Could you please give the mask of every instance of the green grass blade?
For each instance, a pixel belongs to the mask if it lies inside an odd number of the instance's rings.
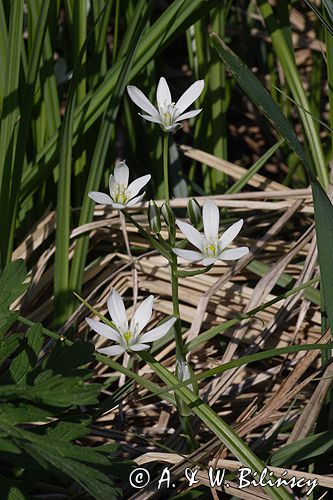
[[[60,137],[59,174],[57,197],[56,249],[55,256],[54,279],[54,325],[59,326],[66,320],[69,300],[69,262],[68,258],[69,252],[70,219],[71,199],[71,172],[73,141],[73,132],[76,92],[82,75],[81,68],[81,63],[85,52],[86,44],[84,44],[76,62],[69,90],[63,122]]]
[[[258,312],[262,311],[275,304],[293,295],[298,292],[307,288],[314,283],[319,281],[319,277],[316,277],[306,283],[285,292],[279,295],[273,299],[267,302],[262,304],[254,309],[242,314],[237,317],[227,321],[220,325],[215,326],[206,331],[202,333],[185,345],[188,352],[199,347],[202,344],[213,338],[217,335],[227,330],[241,321],[247,319],[254,317]]]
[[[213,43],[220,56],[225,62],[233,74],[236,80],[242,89],[265,115],[276,129],[300,158],[307,169],[310,179],[312,189],[314,204],[317,241],[321,278],[326,309],[330,325],[333,325],[333,261],[330,254],[333,244],[333,206],[323,188],[316,178],[312,165],[308,160],[302,147],[288,121],[282,113],[277,105],[270,96],[259,81],[247,67],[226,45],[216,34],[212,36]]]
[[[122,63],[122,70],[120,74],[114,90],[109,99],[109,105],[104,115],[101,126],[95,150],[91,164],[85,189],[80,216],[79,225],[84,224],[92,220],[93,212],[95,204],[88,196],[89,191],[98,190],[103,172],[105,161],[119,108],[121,98],[124,92],[135,53],[137,49],[142,32],[149,18],[152,5],[144,0],[137,7],[138,12],[142,13],[141,21],[137,25],[127,56]],[[80,291],[82,284],[84,267],[85,263],[89,240],[89,236],[83,236],[77,240],[72,265],[70,281],[70,289]]]
[[[84,44],[87,34],[87,2],[79,2],[75,1],[73,5],[73,60],[76,61],[79,56],[81,48]],[[86,159],[86,149],[84,146],[80,155],[75,162],[74,167],[75,182],[74,183],[74,192],[75,194],[74,199],[75,205],[80,205],[82,197],[84,186]],[[87,85],[85,72],[86,62],[86,50],[82,55],[81,64],[84,69],[84,73],[77,85],[76,98],[76,104],[82,101],[86,95],[86,89]]]
[[[331,31],[326,28],[325,35],[327,59],[327,68],[328,90],[329,108],[331,111],[329,114],[329,121],[331,129],[331,146],[333,150],[333,111],[332,113],[333,107],[333,60],[332,62],[333,54],[333,14],[329,24],[328,20],[327,18],[327,23],[331,27]]]
[[[247,184],[250,180],[265,164],[269,159],[278,149],[283,143],[285,139],[282,139],[275,144],[260,158],[250,167],[246,173],[227,190],[225,194],[232,194],[240,192]]]
[[[272,7],[267,0],[258,0],[258,5],[267,27],[269,33],[271,37],[273,46],[281,64],[291,91],[296,102],[299,102],[302,108],[298,108],[299,113],[304,129],[311,153],[313,164],[320,181],[325,188],[328,186],[328,172],[319,134],[317,133],[317,129],[311,114],[304,111],[305,110],[312,112],[299,75],[293,54],[284,35],[283,31],[278,24],[275,18]]]
[[[129,81],[133,79],[156,55],[160,51],[188,27],[210,9],[218,4],[219,0],[211,0],[207,3],[201,0],[183,1],[173,2],[169,7],[143,35],[141,43],[135,57],[133,66],[129,76]],[[113,92],[122,64],[122,60],[115,63],[105,76],[99,87],[87,93],[86,98],[77,105],[75,112],[73,146],[78,139],[79,134],[85,134],[106,109],[109,95]],[[37,189],[50,173],[57,163],[55,158],[58,144],[58,134],[55,134],[37,155],[34,163],[29,165],[22,187],[22,198],[24,199]],[[38,164],[40,168],[36,169]]]
[[[107,0],[105,3],[105,7],[103,1],[98,0],[92,3],[92,10],[94,18],[94,23],[99,18],[99,23],[98,30],[94,31],[95,39],[95,43],[94,50],[95,54],[92,63],[92,79],[91,83],[93,87],[97,84],[107,71],[106,48],[106,39],[108,31],[109,21],[110,16],[113,4],[113,0]],[[100,19],[99,16],[104,7],[104,13]]]
[[[3,233],[8,237],[7,246],[8,258],[10,258],[12,253],[14,238],[14,233],[16,222],[18,198],[23,169],[25,155],[34,100],[34,93],[46,30],[50,4],[50,0],[45,0],[42,5],[37,22],[37,27],[30,58],[24,90],[24,94],[23,99],[24,107],[21,111],[21,116],[18,129],[18,133],[17,146],[15,152],[11,187],[9,200],[8,204],[10,217],[4,223],[2,229]]]
[[[7,31],[6,20],[2,2],[0,2],[0,61],[3,61],[3,65],[6,60],[6,56],[8,41],[8,35]],[[0,111],[1,113],[4,92],[5,84],[5,72],[1,70],[0,75]]]
[[[224,364],[202,372],[192,376],[174,386],[172,390],[175,390],[181,387],[185,387],[198,382],[241,366],[275,357],[298,352],[307,351],[318,350],[322,351],[328,348],[330,349],[333,347],[333,343],[327,344],[314,344],[296,345],[273,349],[249,355],[243,356],[240,358],[232,360],[229,362]],[[158,394],[159,396],[170,391],[171,389],[165,389]]]
[[[309,8],[314,12],[323,25],[329,33],[333,36],[333,29],[331,25],[325,18],[325,17],[316,6],[317,5],[313,4],[310,0],[304,0],[304,1]],[[333,16],[332,18],[332,24],[333,22]]]
[[[333,8],[332,1],[330,0],[322,0],[327,13],[329,16],[332,23],[333,23]]]
[[[8,210],[8,195],[10,188],[12,177],[12,165],[16,142],[17,128],[17,121],[19,117],[18,94],[18,88],[21,58],[22,31],[23,15],[23,0],[18,0],[11,3],[10,20],[8,39],[7,52],[4,66],[5,70],[5,76],[3,102],[1,117],[0,132],[0,184],[1,188],[0,199],[0,211],[3,222],[9,220],[12,216]],[[8,232],[2,230],[0,237],[0,269],[4,267],[5,263],[9,261],[8,246]]]
[[[249,467],[259,475],[266,466],[237,434],[232,428],[221,419],[214,410],[205,403],[192,391],[185,386],[175,390],[177,396],[188,406],[192,409],[192,410],[224,444],[242,464]],[[167,385],[171,389],[179,384],[180,380],[168,370],[159,363],[147,352],[141,350],[140,356],[151,368]],[[284,489],[275,487],[277,486],[270,487],[265,486],[264,490],[272,498],[278,500],[283,500],[292,498]]]
[[[226,66],[214,50],[211,55],[211,60],[208,75],[209,90],[208,95],[211,107],[210,126],[210,135],[212,142],[212,153],[219,158],[227,160],[228,156],[227,149],[227,122],[226,115],[229,103],[227,91]],[[225,31],[226,18],[228,13],[225,7],[219,6],[211,12],[212,30],[219,33],[224,37]],[[210,172],[212,183],[212,191],[217,194],[225,191],[227,179],[225,173],[214,171]]]
[[[253,259],[246,267],[246,269],[255,274],[261,277],[263,277],[272,270],[273,265],[269,265],[259,260]],[[321,302],[321,298],[320,290],[310,287],[304,290],[304,297],[314,304],[320,306]],[[297,280],[294,277],[287,273],[282,273],[278,279],[276,285],[290,290]]]

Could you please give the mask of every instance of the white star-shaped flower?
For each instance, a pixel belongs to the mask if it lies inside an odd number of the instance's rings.
[[[115,209],[123,209],[127,207],[132,207],[142,200],[145,194],[145,192],[137,197],[138,192],[148,183],[151,177],[150,174],[140,177],[132,182],[128,186],[129,178],[129,168],[123,160],[115,166],[114,173],[109,176],[109,187],[110,195],[100,192],[93,191],[88,193],[88,196],[97,203],[111,206]]]
[[[179,99],[176,103],[172,102],[170,90],[165,78],[161,76],[157,89],[157,109],[142,92],[139,88],[131,85],[127,87],[128,94],[134,103],[142,110],[149,114],[139,114],[145,119],[154,123],[158,123],[166,133],[181,127],[180,121],[196,116],[201,112],[201,109],[194,110],[184,113],[184,112],[202,93],[204,86],[204,80],[198,80],[189,87]]]
[[[141,302],[137,308],[130,322],[129,322],[123,301],[121,297],[115,289],[112,289],[107,302],[108,308],[112,321],[115,326],[115,329],[101,322],[88,318],[85,319],[91,329],[102,336],[114,341],[117,344],[105,348],[97,349],[98,352],[107,355],[119,355],[125,352],[135,352],[151,348],[146,342],[152,342],[161,338],[167,334],[176,320],[174,316],[162,324],[145,333],[142,333],[151,318],[154,299],[153,295],[151,295]]]
[[[193,244],[199,251],[186,250],[175,248],[173,250],[176,255],[189,261],[196,262],[200,261],[202,265],[209,266],[213,264],[218,260],[238,260],[249,252],[249,247],[240,247],[233,249],[225,249],[234,239],[238,235],[243,225],[243,218],[232,225],[219,237],[218,233],[219,229],[219,219],[220,221],[219,209],[213,201],[207,199],[203,206],[203,220],[204,234],[201,234],[196,228],[189,224],[180,220],[176,220],[177,225],[189,242]]]

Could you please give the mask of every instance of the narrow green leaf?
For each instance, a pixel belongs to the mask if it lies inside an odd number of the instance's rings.
[[[189,342],[185,345],[188,351],[190,351],[196,348],[203,343],[223,332],[245,319],[248,319],[255,316],[259,312],[271,306],[288,297],[293,295],[299,291],[304,290],[312,284],[319,281],[319,277],[316,277],[306,283],[287,291],[273,299],[267,302],[262,304],[254,309],[242,314],[237,317],[227,321],[220,325],[215,326],[197,336],[196,338]]]
[[[88,196],[89,191],[98,190],[104,168],[104,165],[120,104],[125,88],[135,55],[142,33],[150,15],[152,3],[144,1],[139,4],[142,14],[141,20],[137,25],[136,29],[133,35],[127,56],[123,61],[119,76],[113,92],[110,96],[108,102],[108,107],[103,117],[101,126],[93,158],[91,162],[80,214],[79,225],[84,224],[92,220],[94,204]],[[89,240],[89,236],[81,236],[76,243],[70,277],[70,286],[71,290],[80,291],[82,285],[84,268]]]
[[[278,149],[283,143],[285,139],[282,139],[275,144],[267,151],[248,169],[246,173],[227,190],[224,194],[232,194],[240,192],[248,183],[251,178],[264,166],[269,159]]]
[[[333,261],[331,258],[330,252],[333,247],[333,207],[327,195],[315,176],[313,169],[306,156],[302,147],[288,121],[282,113],[278,106],[270,96],[256,77],[247,67],[227,46],[217,35],[213,34],[212,37],[213,43],[220,56],[228,66],[233,74],[236,80],[243,90],[264,114],[299,157],[307,169],[310,179],[312,190],[314,203],[318,253],[325,304],[330,325],[333,325]]]
[[[281,447],[281,448],[274,453],[271,457],[270,462],[272,466],[286,466],[293,465],[299,462],[311,459],[317,456],[320,456],[332,450],[333,446],[333,431],[328,431],[308,436],[305,438]]]
[[[245,356],[238,359],[231,360],[230,362],[221,365],[192,376],[186,379],[172,388],[173,391],[181,387],[185,387],[210,377],[220,374],[229,370],[255,362],[286,354],[297,352],[315,350],[324,350],[333,348],[333,343],[328,344],[312,344],[296,345],[285,347],[268,350]],[[163,394],[171,389],[160,391],[159,395]]]
[[[289,86],[294,98],[297,103],[298,101],[303,108],[298,108],[299,115],[302,122],[312,158],[312,163],[323,187],[327,189],[328,183],[328,171],[325,158],[323,152],[321,141],[316,125],[311,115],[311,109],[304,89],[298,71],[293,53],[288,44],[283,31],[277,22],[272,8],[268,0],[258,0],[258,5],[267,27],[269,33],[271,37],[273,46],[275,51],[278,56]],[[310,111],[310,113],[305,112],[304,110]]]
[[[73,132],[76,92],[81,79],[82,73],[81,63],[84,56],[87,43],[87,39],[81,49],[75,65],[66,104],[65,114],[61,130],[59,151],[59,176],[57,196],[57,213],[56,236],[55,268],[54,277],[54,322],[56,326],[61,325],[67,318],[68,303],[70,299],[69,294],[69,262],[68,258],[69,250],[71,191],[71,171],[73,140]]]
[[[18,92],[19,75],[21,60],[22,29],[23,27],[23,0],[18,0],[10,3],[10,23],[8,37],[8,42],[4,73],[5,77],[4,92],[0,126],[0,149],[1,153],[0,158],[0,212],[4,222],[10,219],[11,215],[8,211],[8,192],[9,194],[12,178],[12,167],[13,157],[16,145],[17,133],[17,120],[19,119]],[[9,259],[7,251],[8,243],[8,235],[5,231],[0,234],[0,269],[3,268]]]
[[[204,2],[200,0],[178,0],[171,4],[149,29],[143,34],[128,80],[132,81],[137,74],[166,46],[194,22],[219,3],[219,0],[209,0]],[[104,112],[108,105],[109,97],[113,91],[119,76],[123,61],[121,60],[116,62],[106,74],[99,86],[88,93],[84,100],[79,103],[75,110],[73,145],[77,141],[79,136],[86,133]],[[37,189],[50,173],[56,164],[56,156],[59,133],[53,135],[43,149],[39,151],[34,162],[28,166],[22,185],[22,198],[24,199]]]
[[[214,433],[242,464],[249,467],[259,475],[266,466],[228,424],[217,415],[212,408],[205,403],[192,391],[187,387],[183,387],[175,390],[176,394],[208,427]],[[180,384],[180,380],[151,356],[148,352],[141,351],[140,356],[163,381],[167,384],[170,389]],[[271,498],[278,500],[286,500],[292,498],[284,488],[271,487],[265,486],[264,491],[268,493]]]

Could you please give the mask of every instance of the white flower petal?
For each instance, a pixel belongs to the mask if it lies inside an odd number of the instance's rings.
[[[146,120],[151,122],[161,124],[162,122],[162,121],[160,117],[161,116],[155,117],[153,117],[149,115],[144,115],[139,113],[140,116]]]
[[[142,200],[145,194],[145,191],[144,193],[138,196],[131,199],[130,201],[126,202],[126,207],[132,207],[138,203]]]
[[[134,351],[135,352],[145,350],[147,350],[151,347],[150,346],[145,344],[139,343],[141,344],[135,344],[131,346],[130,345],[130,350]]]
[[[170,90],[168,85],[164,77],[161,77],[158,84],[157,91],[157,102],[159,106],[167,106],[171,104],[172,100]]]
[[[129,174],[129,169],[125,162],[121,161],[115,166],[114,173],[114,178],[117,184],[128,186]]]
[[[226,250],[221,253],[218,258],[222,260],[236,260],[241,258],[246,255],[249,251],[249,247],[238,247],[238,248]]]
[[[174,253],[178,256],[186,260],[196,262],[202,259],[203,255],[202,253],[194,251],[181,249],[175,248],[173,248]]]
[[[207,239],[214,239],[218,237],[219,221],[220,217],[218,208],[214,202],[210,200],[205,200],[203,207],[203,212],[202,216],[205,235]]]
[[[125,352],[125,348],[123,346],[117,345],[113,345],[115,346],[109,346],[111,347],[97,349],[98,352],[105,355],[109,356],[113,356],[122,354]]]
[[[139,334],[149,322],[152,314],[152,309],[155,296],[151,295],[140,303],[135,312],[131,321],[131,326],[130,328],[133,333],[135,327],[135,335]]]
[[[158,116],[158,111],[140,89],[139,89],[135,86],[129,85],[127,89],[129,96],[136,105],[141,109],[153,117],[157,118]]]
[[[119,343],[120,341],[121,343],[121,338],[119,333],[111,327],[99,321],[94,320],[89,318],[85,318],[87,322],[91,329],[102,336],[115,341]]]
[[[109,177],[109,187],[110,195],[113,196],[117,191],[117,183],[115,179],[113,174],[112,173]]]
[[[88,193],[89,198],[90,198],[94,201],[99,204],[105,205],[109,205],[112,204],[112,200],[110,196],[106,194],[105,193],[92,191]]]
[[[177,218],[176,223],[179,228],[188,240],[190,242],[200,250],[204,249],[203,248],[203,238],[199,231],[191,225],[178,219]]]
[[[220,241],[223,249],[227,247],[234,239],[237,236],[241,229],[243,225],[243,219],[240,219],[240,220],[233,224],[224,232],[220,238]]]
[[[112,208],[119,210],[126,208],[126,205],[125,204],[121,204],[112,202],[111,204]]]
[[[175,106],[177,109],[178,115],[180,115],[199,97],[203,90],[204,86],[204,80],[198,80],[189,87],[180,98],[177,102]]]
[[[169,331],[177,319],[173,317],[168,320],[167,321],[151,330],[139,337],[140,342],[151,342],[159,339],[166,335]]]
[[[189,119],[198,115],[202,110],[202,108],[194,110],[184,113],[177,117],[177,119],[175,120],[175,124],[176,123],[182,120]]]
[[[137,195],[138,192],[148,183],[151,178],[151,174],[147,174],[147,175],[142,176],[133,181],[128,187],[127,190],[128,197],[131,198]]]
[[[109,312],[113,322],[120,330],[128,330],[128,321],[126,312],[124,304],[122,299],[118,292],[113,288],[108,298],[107,303]]]
[[[208,257],[204,258],[201,262],[203,266],[209,266],[215,263],[220,257],[216,256],[218,257]]]

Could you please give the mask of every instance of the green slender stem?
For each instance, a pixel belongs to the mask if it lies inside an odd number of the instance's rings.
[[[169,261],[170,261],[170,256],[167,248],[160,243],[143,229],[143,228],[125,209],[122,213],[126,216],[124,217],[135,226],[143,237],[148,240],[157,251]]]
[[[172,294],[173,310],[173,315],[176,319],[174,326],[176,350],[176,374],[180,366],[186,363],[185,356],[186,352],[182,337],[182,332],[179,305],[179,300],[177,264],[177,258],[171,249],[169,261]],[[191,411],[176,395],[176,403],[180,422],[185,436],[188,449],[190,452],[196,449],[197,445],[191,426]],[[170,208],[169,188],[168,173],[169,137],[167,133],[163,133],[163,166],[164,182],[165,202]],[[176,230],[174,217],[170,220],[168,225],[169,243],[171,247],[175,247],[176,243]]]
[[[168,205],[170,200],[169,197],[169,189],[168,168],[168,144],[169,138],[168,133],[164,133],[163,138],[163,165],[164,183],[165,201]]]
[[[194,452],[198,447],[197,441],[196,441],[193,429],[191,415],[182,418],[182,424],[187,442],[188,448],[190,452]]]
[[[185,351],[182,338],[181,328],[181,324],[179,308],[178,283],[177,264],[177,258],[173,251],[169,261],[172,292],[173,310],[173,314],[177,319],[174,326],[175,330],[176,354],[176,358],[178,362],[185,361]],[[168,146],[168,134],[164,132],[163,139],[163,167],[164,179],[165,203],[169,206],[169,194],[168,171],[168,155],[169,151]],[[169,240],[171,247],[175,247],[175,235],[176,231],[174,222],[170,222],[170,226],[168,228],[169,236]]]
[[[177,361],[185,361],[185,351],[183,341],[182,339],[181,324],[179,306],[178,284],[177,265],[177,261],[175,255],[170,263],[171,284],[172,290],[173,312],[173,316],[177,318],[174,327],[175,331],[176,353],[176,357]]]

